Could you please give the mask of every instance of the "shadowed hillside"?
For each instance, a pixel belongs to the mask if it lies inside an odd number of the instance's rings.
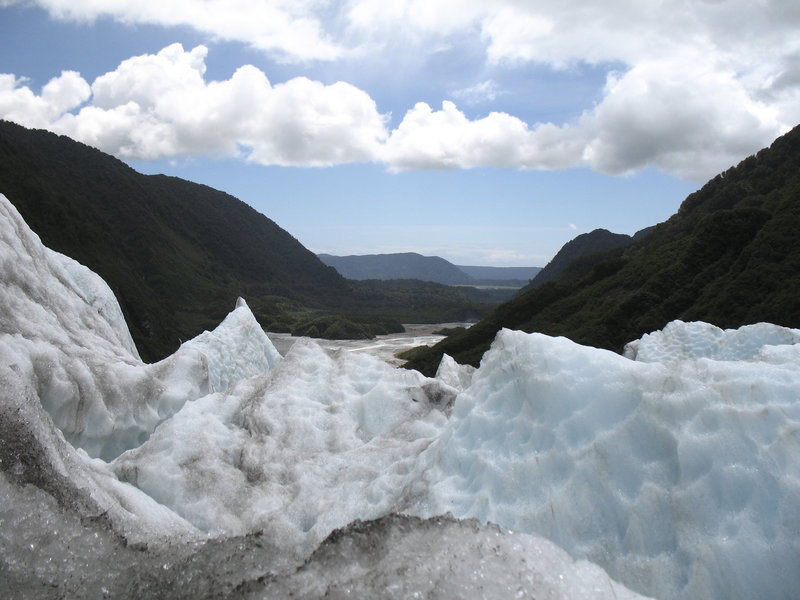
[[[444,352],[461,362],[477,364],[501,327],[566,336],[579,343],[620,351],[624,344],[675,319],[708,321],[725,329],[762,321],[800,328],[800,172],[800,128],[796,128],[765,149],[711,180],[701,189],[687,197],[676,214],[639,239],[601,255],[590,255],[590,267],[581,264],[582,257],[571,263],[557,280],[542,285],[497,308],[491,315],[463,333],[452,335],[431,349],[419,349],[409,352],[407,367],[433,372]]]
[[[48,247],[74,258],[102,276],[116,294],[142,358],[151,362],[172,353],[181,342],[217,325],[233,307],[237,296],[243,296],[264,328],[323,337],[365,337],[402,330],[400,322],[458,321],[483,316],[498,302],[489,296],[470,296],[454,288],[415,281],[387,286],[361,285],[345,280],[274,222],[236,198],[206,186],[163,175],[143,176],[113,157],[69,138],[0,121],[0,193],[5,194]]]
[[[112,157],[65,137],[1,122],[0,127],[0,191],[6,195],[48,246],[90,267],[110,284],[121,304],[142,356],[156,359],[175,349],[180,341],[216,324],[232,307],[238,293],[253,301],[255,311],[267,309],[258,298],[277,296],[304,303],[323,296],[336,299],[347,292],[346,282],[271,220],[235,198],[211,188],[168,176],[143,176]]]
[[[548,282],[558,279],[563,271],[576,259],[622,246],[628,244],[633,238],[629,235],[612,233],[604,229],[596,229],[591,232],[579,235],[569,242],[565,244],[553,258],[536,276],[526,287],[524,291],[538,287]]]

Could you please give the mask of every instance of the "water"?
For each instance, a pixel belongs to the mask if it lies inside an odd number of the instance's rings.
[[[377,357],[394,366],[401,366],[405,361],[396,357],[398,353],[423,345],[431,346],[442,340],[445,336],[434,333],[445,328],[470,327],[471,323],[441,323],[437,324],[404,324],[405,332],[378,336],[370,340],[338,340],[314,339],[317,343],[330,352],[342,349],[353,352],[367,353]],[[287,333],[272,333],[268,332],[268,336],[281,355],[285,355],[298,338]]]

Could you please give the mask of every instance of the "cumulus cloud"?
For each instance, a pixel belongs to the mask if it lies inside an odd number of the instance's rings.
[[[784,129],[778,111],[752,97],[733,73],[713,69],[698,60],[679,65],[657,61],[642,63],[623,74],[612,73],[607,80],[604,100],[593,110],[582,115],[580,126],[586,137],[584,157],[589,166],[599,171],[614,174],[627,173],[649,165],[693,179],[702,179],[721,170],[769,142]]]
[[[228,80],[207,82],[204,78],[207,49],[201,45],[187,52],[177,43],[153,55],[143,55],[123,61],[116,70],[98,77],[90,87],[77,73],[67,72],[49,82],[38,96],[12,75],[0,75],[0,115],[28,126],[43,127],[65,134],[123,158],[153,159],[198,154],[217,156],[237,156],[262,164],[321,166],[374,159],[379,144],[386,138],[385,117],[378,113],[375,103],[366,93],[346,83],[326,85],[300,77],[273,86],[263,72],[252,66],[242,66]],[[91,97],[91,104],[69,113]]]
[[[126,0],[35,0],[36,4],[47,10],[55,18],[79,21],[93,21],[102,17],[111,18],[124,23],[169,26],[188,26],[222,40],[243,42],[254,48],[268,52],[285,61],[332,60],[340,57],[347,51],[342,45],[334,41],[326,31],[316,10],[325,9],[327,2],[311,0],[172,0],[168,3],[161,0],[138,0],[134,2]]]
[[[395,171],[426,168],[459,169],[485,166],[496,167],[516,167],[538,169],[571,167],[579,165],[580,157],[579,139],[570,136],[569,128],[560,129],[549,125],[542,125],[532,130],[520,119],[505,113],[493,112],[482,118],[471,121],[453,102],[444,101],[441,110],[434,111],[427,103],[419,103],[407,113],[381,150],[381,158]]]
[[[76,71],[66,71],[46,84],[38,95],[13,75],[0,75],[0,116],[29,126],[49,128],[124,158],[153,159],[201,154],[222,157],[238,157],[265,165],[325,166],[354,162],[380,162],[393,171],[420,169],[465,169],[479,167],[558,169],[586,166],[603,173],[624,174],[651,165],[687,178],[703,180],[767,143],[782,129],[781,112],[774,104],[753,98],[735,73],[717,70],[698,59],[678,65],[668,60],[646,61],[627,71],[609,73],[602,101],[570,124],[529,124],[513,115],[498,111],[472,120],[450,100],[437,109],[418,102],[392,131],[369,94],[343,81],[328,86],[301,76],[273,86],[265,73],[251,65],[241,67],[226,81],[205,80],[207,48],[200,45],[188,51],[176,43],[156,53],[130,58],[89,85]]]
[[[90,84],[74,72],[65,72],[37,93],[13,75],[0,75],[0,114],[9,119],[65,133],[123,157],[156,158],[198,153],[241,157],[258,163],[285,165],[332,165],[356,161],[384,162],[390,170],[492,167],[539,169],[586,167],[608,174],[625,174],[649,166],[699,182],[761,147],[800,121],[800,36],[800,11],[790,1],[764,0],[756,9],[749,0],[656,4],[629,0],[548,2],[432,0],[350,0],[340,3],[323,0],[179,0],[175,3],[83,0],[35,0],[55,17],[76,20],[111,18],[124,22],[191,26],[218,39],[235,40],[261,49],[280,60],[382,60],[382,51],[402,50],[423,56],[455,39],[470,39],[485,56],[474,85],[453,91],[452,99],[465,106],[490,106],[502,96],[493,76],[509,85],[516,67],[533,63],[555,72],[578,72],[588,64],[608,71],[606,83],[592,105],[560,122],[534,122],[497,110],[469,119],[455,102],[416,103],[392,130],[367,91],[343,82],[327,85],[301,77],[275,85],[257,68],[244,65],[225,81],[205,80],[206,48],[169,47],[156,54],[131,58]]]
[[[37,96],[25,85],[26,79],[19,79],[12,74],[0,74],[0,117],[31,127],[47,128],[56,118],[86,101],[91,94],[89,84],[75,71],[64,71],[59,77],[54,78],[45,85],[41,94]]]
[[[486,165],[511,164],[526,168],[558,168],[581,165],[609,174],[625,174],[650,165],[688,179],[703,180],[763,146],[800,121],[800,82],[796,65],[800,44],[800,11],[794,3],[766,0],[757,7],[747,0],[657,4],[618,0],[602,3],[571,0],[555,3],[500,0],[490,3],[469,3],[443,31],[447,36],[476,30],[485,45],[487,68],[513,69],[517,65],[535,63],[556,70],[579,69],[586,64],[613,69],[599,101],[569,122],[508,127],[510,118],[495,117],[443,127],[450,110],[427,114],[417,106],[393,135],[395,168],[471,166],[478,155],[490,158]],[[372,23],[383,37],[399,31],[408,40],[416,39],[407,30],[428,34],[441,24],[450,0],[426,0],[424,9],[417,0],[403,0],[396,9],[394,30],[384,27],[388,14],[376,8],[376,0],[353,0],[349,6],[360,31],[369,31]],[[481,139],[475,132],[492,121],[506,141],[483,150],[470,146]],[[470,104],[469,94],[454,97]]]

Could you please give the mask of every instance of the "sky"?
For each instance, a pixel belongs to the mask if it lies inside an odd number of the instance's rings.
[[[229,192],[268,216],[312,251],[343,255],[406,252],[436,255],[462,265],[543,266],[571,238],[599,227],[627,235],[669,218],[690,192],[800,123],[800,4],[795,0],[549,0],[341,0],[0,0],[0,118],[69,136],[114,155],[142,173],[166,173]]]

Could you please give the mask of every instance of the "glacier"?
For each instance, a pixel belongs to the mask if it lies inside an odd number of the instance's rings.
[[[444,357],[435,378],[397,368],[367,353],[327,349],[310,339],[299,339],[281,357],[242,299],[218,327],[182,344],[175,354],[153,365],[141,362],[113,293],[101,278],[71,259],[45,248],[6,198],[0,195],[0,566],[0,595],[11,598],[236,597],[626,598],[800,598],[800,331],[763,323],[725,331],[708,324],[674,322],[627,345],[622,355],[539,334],[502,330],[476,370]]]

